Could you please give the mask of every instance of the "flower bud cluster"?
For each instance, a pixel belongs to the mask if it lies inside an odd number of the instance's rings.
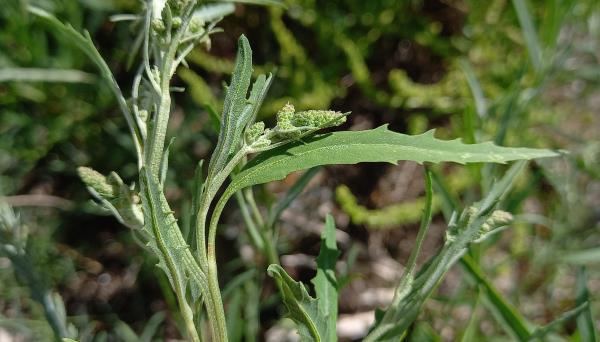
[[[277,113],[277,124],[274,130],[280,137],[287,138],[293,138],[294,136],[298,136],[305,131],[326,128],[336,126],[342,124],[346,119],[345,115],[340,112],[325,110],[312,110],[296,112],[294,106],[288,103]]]
[[[246,141],[246,144],[250,146],[255,149],[258,149],[266,147],[270,145],[271,141],[269,138],[271,130],[265,128],[265,123],[261,121],[255,123],[247,129],[245,137]]]
[[[511,223],[513,220],[513,215],[505,211],[499,210],[494,210],[485,220],[481,225],[475,236],[473,238],[471,242],[478,243],[486,239],[490,234],[494,234],[496,230]],[[454,241],[456,237],[460,234],[460,231],[472,224],[476,218],[479,209],[475,206],[471,206],[465,210],[457,222],[455,217],[452,218],[446,233],[446,241]]]
[[[124,224],[132,228],[141,228],[144,221],[140,197],[133,189],[126,186],[120,177],[115,172],[111,172],[107,177],[92,169],[87,167],[79,167],[77,171],[81,180],[90,188],[94,190],[105,207],[113,212],[117,217],[121,219]]]
[[[95,191],[102,197],[106,199],[111,199],[115,198],[118,191],[115,189],[113,185],[108,183],[107,177],[92,169],[87,167],[79,167],[77,170],[80,178],[87,186],[91,188]]]

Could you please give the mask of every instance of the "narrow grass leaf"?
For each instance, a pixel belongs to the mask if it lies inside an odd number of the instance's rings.
[[[338,312],[338,286],[336,276],[336,263],[340,254],[337,248],[335,233],[336,229],[332,215],[327,215],[326,220],[325,227],[321,237],[321,245],[319,254],[317,258],[317,271],[316,275],[311,281],[315,288],[318,307],[322,314],[326,317],[329,335],[327,337],[326,341],[337,341],[336,329]]]
[[[313,167],[302,174],[302,175],[276,204],[269,214],[268,221],[268,226],[273,227],[278,220],[282,213],[302,192],[308,184],[313,177],[317,174],[320,169],[319,167]]]
[[[230,295],[230,298],[227,304],[226,318],[227,328],[227,337],[232,341],[242,341],[242,336],[244,331],[244,327],[245,323],[242,316],[243,307],[245,299],[245,294],[242,288],[239,288]]]
[[[153,341],[160,325],[164,322],[166,315],[164,311],[160,311],[152,315],[146,324],[139,338],[139,342],[149,342]]]
[[[25,82],[53,82],[76,83],[93,83],[95,79],[94,75],[79,70],[67,69],[54,69],[32,68],[4,68],[0,70],[0,82],[14,81]]]
[[[592,249],[581,250],[583,251],[572,252],[565,254],[562,259],[563,261],[574,264],[591,264],[600,263],[600,248],[590,248]]]
[[[208,4],[201,6],[195,10],[192,16],[194,18],[199,18],[205,22],[209,22],[217,20],[226,16],[234,12],[235,10],[235,5],[231,3],[216,3],[214,4]]]
[[[548,324],[535,330],[529,339],[530,342],[542,340],[550,333],[558,329],[562,326],[568,321],[573,319],[589,309],[589,302],[584,302],[573,309],[566,312],[562,314],[557,318]]]
[[[479,308],[480,296],[478,292],[474,301],[473,305],[471,309],[471,316],[465,329],[462,334],[460,342],[474,342],[478,341],[479,335],[478,337],[480,317],[479,312],[478,314]]]
[[[467,59],[459,59],[459,65],[465,75],[474,100],[477,113],[480,118],[487,116],[487,111],[488,105],[479,81],[471,65]]]
[[[577,317],[577,326],[581,342],[598,342],[598,333],[592,313],[591,306],[588,305],[586,309]],[[579,267],[577,271],[576,286],[576,304],[581,305],[590,302],[590,296],[587,284],[587,273],[585,267]]]
[[[461,264],[468,275],[473,278],[482,291],[481,293],[484,297],[485,301],[498,321],[509,334],[519,341],[527,341],[532,337],[525,319],[520,314],[486,278],[484,274],[469,256],[465,255],[461,260]]]
[[[526,0],[512,0],[520,24],[522,29],[529,55],[533,66],[536,71],[537,72],[541,71],[542,55],[538,37],[532,17],[527,7]]]
[[[226,2],[239,3],[256,5],[269,6],[273,6],[286,7],[283,1],[277,0],[219,0],[222,2]]]

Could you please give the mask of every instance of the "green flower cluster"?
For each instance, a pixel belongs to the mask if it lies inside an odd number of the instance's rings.
[[[288,103],[281,109],[277,113],[277,124],[274,130],[277,135],[284,138],[288,138],[298,136],[303,132],[331,127],[338,126],[346,121],[346,115],[340,112],[328,110],[311,110],[296,112],[294,106]]]

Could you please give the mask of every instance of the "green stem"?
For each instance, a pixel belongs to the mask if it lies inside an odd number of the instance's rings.
[[[183,16],[185,20],[170,42],[162,60],[162,65],[160,65],[160,99],[153,124],[152,131],[149,135],[149,140],[148,145],[145,151],[145,161],[150,170],[152,176],[159,180],[159,175],[162,158],[164,151],[164,146],[170,111],[171,102],[170,87],[171,71],[175,62],[175,57],[180,43],[190,23],[192,6],[188,5],[186,12]],[[151,78],[152,74],[147,76]]]
[[[236,192],[235,197],[239,204],[243,219],[245,223],[252,243],[257,250],[264,250],[264,244],[263,239],[256,224],[251,216],[250,211],[243,196],[242,196],[240,192]]]
[[[212,337],[217,341],[228,341],[226,321],[225,316],[223,303],[218,281],[217,266],[215,255],[215,247],[214,243],[209,243],[207,247],[209,264],[208,265],[209,296],[208,300],[212,301],[212,307],[214,315],[215,321],[210,323],[214,325],[217,334]]]
[[[64,318],[60,317],[57,311],[55,303],[52,297],[52,293],[50,290],[46,290],[41,296],[39,300],[43,307],[46,318],[56,335],[60,338],[65,337],[69,337],[68,331],[65,325]]]
[[[248,188],[244,190],[243,189],[244,195],[244,196],[249,204],[252,211],[253,216],[259,226],[264,226],[265,222],[259,209],[254,198],[254,194],[251,187]]]
[[[416,239],[415,245],[411,251],[406,269],[400,281],[395,294],[392,306],[397,306],[402,299],[404,290],[414,278],[414,274],[416,267],[417,258],[420,253],[432,219],[432,201],[433,197],[432,188],[432,177],[431,172],[427,169],[425,169],[425,173],[426,187],[425,185],[426,197],[424,212],[421,221],[419,230]]]
[[[209,207],[216,193],[236,166],[248,152],[247,147],[242,147],[231,159],[222,170],[215,174],[212,179],[207,179],[205,186],[197,219],[197,243],[200,262],[201,266],[206,270],[208,279],[209,295],[208,300],[212,307],[207,307],[207,310],[212,310],[214,322],[210,322],[215,325],[216,333],[213,337],[218,341],[227,341],[227,330],[224,311],[223,304],[218,281],[218,270],[217,270],[215,245],[217,224],[225,204],[232,194],[227,193],[223,195],[217,204],[213,212],[209,229],[208,244],[206,241],[206,232],[205,230]]]
[[[248,147],[242,147],[231,159],[220,172],[216,173],[213,178],[209,176],[206,180],[197,216],[196,226],[197,231],[196,234],[198,253],[199,259],[203,268],[207,268],[208,264],[207,255],[209,254],[206,249],[206,223],[210,206],[218,190],[222,185],[238,163],[248,154]]]

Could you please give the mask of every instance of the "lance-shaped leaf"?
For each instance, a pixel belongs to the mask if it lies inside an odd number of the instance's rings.
[[[419,163],[428,162],[454,162],[463,164],[477,162],[503,163],[515,160],[527,160],[536,158],[557,156],[559,154],[549,150],[541,149],[500,147],[489,142],[477,144],[465,144],[458,140],[443,141],[434,137],[434,131],[412,136],[390,131],[385,125],[375,129],[360,131],[347,131],[318,135],[262,153],[248,163],[241,172],[234,176],[228,191],[234,192],[245,187],[282,179],[292,172],[321,165],[342,164],[353,164],[361,162],[383,162],[396,163],[400,160],[411,160]]]
[[[289,312],[289,317],[297,324],[299,333],[302,341],[330,341],[327,339],[330,335],[327,319],[323,313],[319,310],[319,306],[317,300],[311,297],[305,287],[301,282],[297,282],[287,274],[283,268],[276,264],[271,264],[267,270],[269,275],[275,279],[278,283],[284,303]]]
[[[326,317],[329,335],[327,336],[326,341],[337,341],[336,329],[338,312],[338,286],[335,271],[336,262],[340,254],[337,248],[335,233],[336,229],[332,215],[327,215],[326,219],[325,228],[322,234],[320,250],[317,260],[317,274],[311,281],[315,288],[318,308],[322,314]]]
[[[188,288],[194,301],[199,299],[202,292],[207,292],[208,284],[205,273],[200,269],[191,253],[190,249],[182,235],[175,218],[157,181],[150,177],[149,172],[145,167],[140,172],[140,182],[141,188],[140,195],[142,200],[144,215],[144,230],[150,238],[148,242],[148,247],[159,259],[158,267],[165,272],[176,294],[181,305],[188,305],[185,299]]]
[[[230,84],[226,91],[217,146],[209,165],[209,176],[211,176],[216,172],[220,171],[227,161],[236,135],[240,135],[243,133],[238,131],[238,122],[246,104],[246,98],[251,79],[252,69],[252,52],[248,40],[243,34],[238,41],[238,50],[234,70]]]

